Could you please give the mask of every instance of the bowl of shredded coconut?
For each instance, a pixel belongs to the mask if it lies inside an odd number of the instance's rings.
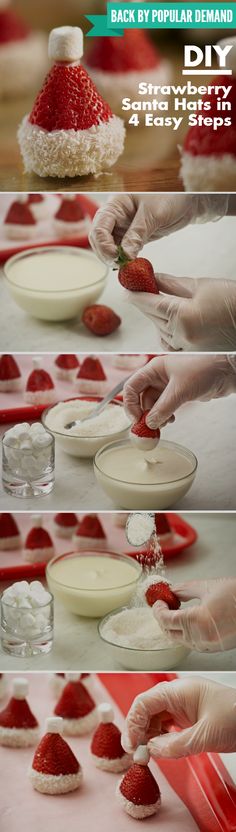
[[[59,403],[46,409],[43,413],[41,418],[45,428],[55,437],[56,443],[62,447],[62,449],[71,455],[79,457],[93,457],[96,453],[101,448],[110,440],[122,439],[128,436],[130,425],[130,421],[121,402],[113,400],[98,416],[68,430],[64,426],[73,421],[85,419],[94,409],[101,399],[99,396],[90,397],[80,397],[65,401]]]
[[[101,620],[98,625],[98,631],[101,639],[108,647],[113,660],[123,668],[131,670],[149,671],[173,669],[182,662],[189,652],[188,648],[181,644],[173,643],[170,637],[163,633],[149,606],[134,606],[132,607],[122,607],[112,611]]]

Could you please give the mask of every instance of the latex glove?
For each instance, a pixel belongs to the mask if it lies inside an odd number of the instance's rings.
[[[195,676],[158,684],[146,692],[136,697],[127,716],[122,735],[122,744],[125,750],[130,753],[136,749],[139,744],[147,744],[153,757],[172,757],[176,758],[206,751],[225,752],[236,752],[236,692],[234,688],[222,685],[205,678]],[[172,721],[183,730],[179,732],[174,731],[160,735],[162,717],[167,710],[172,717]]]
[[[141,417],[143,411],[151,410],[146,420],[148,425],[152,428],[161,427],[173,419],[175,412],[181,405],[189,401],[199,400],[205,401],[224,396],[236,391],[236,355],[212,355],[202,355],[160,356],[153,359],[130,378],[124,386],[124,406],[135,422]]]
[[[125,291],[126,299],[133,304],[155,324],[161,337],[161,345],[169,350],[219,350],[236,349],[236,280],[177,278],[167,274],[155,274],[160,291],[166,293],[158,295],[150,293]]]
[[[224,194],[197,195],[185,194],[166,195],[162,194],[122,194],[111,198],[98,210],[94,219],[89,239],[92,247],[100,259],[109,263],[114,263],[117,259],[117,246],[121,244],[128,257],[135,258],[146,243],[152,241],[157,240],[184,227],[192,222],[205,221],[212,219],[218,219],[226,214],[228,206],[228,196]]]
[[[187,601],[195,599],[199,599],[201,603],[174,611],[169,610],[166,604],[157,601],[152,608],[154,615],[164,632],[171,636],[172,640],[180,644],[184,644],[200,652],[216,652],[236,648],[236,578],[220,579],[193,581],[180,585],[172,586],[180,600]]]

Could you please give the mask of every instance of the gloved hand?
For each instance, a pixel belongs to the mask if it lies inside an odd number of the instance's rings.
[[[122,744],[126,752],[132,753],[138,745],[147,743],[152,757],[159,757],[176,758],[206,751],[223,752],[236,752],[236,690],[202,677],[188,677],[158,684],[146,692],[136,697],[127,716],[122,735]],[[175,725],[182,729],[180,732],[174,732],[160,734],[161,727],[165,727],[166,710],[170,714]]]
[[[229,349],[236,349],[236,280],[178,278],[165,274],[155,274],[160,291],[166,293],[158,295],[150,293],[125,291],[126,299],[137,307],[155,324],[161,337],[161,343],[164,348],[170,350],[210,350],[223,351]]]
[[[173,585],[173,590],[181,601],[199,599],[202,603],[173,611],[169,610],[166,604],[157,601],[152,608],[153,613],[164,632],[171,636],[172,640],[201,652],[216,652],[236,648],[236,578],[220,578],[211,580],[191,581],[183,584]]]
[[[136,258],[145,243],[157,240],[184,227],[190,223],[218,219],[222,217],[227,213],[228,203],[228,196],[224,194],[203,194],[199,195],[181,194],[168,195],[158,194],[121,194],[112,198],[96,212],[89,239],[92,247],[100,259],[109,263],[114,263],[117,259],[117,246],[121,244],[128,257]]]
[[[144,410],[151,410],[146,420],[147,424],[152,428],[162,427],[168,422],[173,420],[175,411],[183,404],[189,401],[199,400],[205,401],[224,396],[236,391],[236,355],[202,355],[160,356],[153,359],[130,378],[124,386],[124,406],[134,421],[138,421]]]

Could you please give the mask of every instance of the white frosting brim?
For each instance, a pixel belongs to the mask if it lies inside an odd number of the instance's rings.
[[[0,550],[13,550],[21,547],[21,539],[20,535],[21,534],[10,537],[1,537],[0,540]]]
[[[106,389],[107,384],[106,380],[100,381],[80,378],[76,380],[76,391],[82,394],[87,393],[89,394],[102,395]]]
[[[56,366],[56,377],[61,380],[72,381],[74,381],[76,377],[78,371],[78,367],[73,369],[68,370],[60,368]]]
[[[3,392],[9,392],[14,391],[20,389],[21,385],[21,377],[17,377],[16,379],[2,380],[0,382],[0,391]]]
[[[89,714],[82,718],[78,719],[63,719],[63,734],[71,736],[82,735],[90,732],[97,725],[98,717],[96,708],[94,708]]]
[[[37,405],[45,405],[49,404],[54,403],[55,399],[55,389],[53,388],[52,390],[42,391],[30,392],[32,391],[26,391],[24,395],[25,401],[30,404]]]
[[[37,126],[30,123],[27,114],[22,121],[18,131],[18,138],[26,172],[34,172],[42,177],[48,176],[55,177],[74,177],[100,173],[114,164],[123,151],[125,135],[125,130],[122,120],[115,116],[111,117],[107,122],[103,122],[86,130],[59,130],[48,132]]]
[[[0,46],[0,98],[10,96],[21,95],[33,88],[40,82],[47,65],[47,40],[46,35],[36,32],[21,40],[8,43]]]
[[[118,773],[124,771],[130,767],[131,763],[131,759],[128,754],[124,754],[121,758],[111,759],[103,757],[99,757],[93,754],[91,756],[94,763],[96,767],[102,769],[100,770],[115,772],[113,773]]]
[[[139,83],[144,82],[156,85],[160,85],[168,84],[172,76],[172,69],[170,61],[162,60],[162,62],[153,69],[142,71],[132,71],[121,73],[117,73],[107,72],[94,68],[87,67],[90,76],[95,83],[100,93],[104,99],[108,101],[112,109],[120,114],[123,118],[127,119],[131,117],[133,111],[126,111],[122,110],[122,102],[123,98],[137,99],[139,94]],[[147,100],[149,95],[145,95]]]
[[[34,745],[38,742],[39,736],[39,727],[25,729],[9,728],[5,728],[0,725],[0,745],[4,746],[13,747],[25,747]]]
[[[55,534],[59,537],[67,539],[70,539],[74,533],[75,532],[76,526],[71,527],[67,526],[64,527],[54,522],[53,525]]]
[[[83,549],[86,548],[95,548],[100,550],[104,550],[105,547],[106,549],[106,538],[97,538],[91,537],[79,536],[75,534],[73,537],[73,542],[77,550]]]
[[[4,228],[6,236],[10,239],[25,239],[34,237],[37,229],[37,225],[36,223],[32,225],[27,224],[23,225],[15,223],[16,224],[4,223]]]
[[[29,770],[29,777],[34,788],[38,791],[45,794],[63,794],[77,789],[81,785],[83,777],[82,769],[80,768],[76,774],[58,775],[49,775],[39,772],[32,768]]]
[[[153,815],[157,812],[160,807],[161,803],[161,798],[159,797],[156,803],[148,805],[136,805],[130,801],[127,800],[122,794],[120,790],[121,780],[117,787],[116,791],[116,795],[118,799],[126,813],[136,819],[144,819],[145,817],[149,817]]]
[[[180,172],[184,185],[186,191],[232,191],[236,190],[236,157],[227,153],[222,156],[215,154],[208,156],[203,155],[195,156],[189,153],[182,152]]]
[[[24,555],[24,560],[30,563],[40,562],[45,561],[49,561],[54,556],[55,552],[53,547],[47,547],[43,548],[25,549],[24,548],[23,557]]]

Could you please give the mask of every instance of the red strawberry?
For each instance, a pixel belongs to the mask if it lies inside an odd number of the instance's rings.
[[[127,256],[120,245],[118,248],[118,260],[119,270],[118,277],[121,285],[130,291],[144,292],[158,294],[159,292],[152,265],[149,260],[142,258],[137,258],[131,261]]]
[[[28,25],[12,11],[8,9],[0,11],[0,44],[6,44],[12,41],[18,41],[27,38],[30,33],[30,29]]]
[[[148,806],[156,803],[160,797],[160,792],[159,787],[155,779],[147,765],[133,764],[123,778],[119,786],[121,794],[129,801],[138,806]]]
[[[170,533],[172,530],[167,515],[164,513],[158,513],[156,514],[155,515],[155,527],[157,535],[159,536]]]
[[[164,581],[159,581],[156,583],[152,583],[147,589],[145,595],[148,604],[152,607],[156,601],[162,601],[166,603],[171,610],[175,610],[179,609],[180,605],[180,601],[176,594],[172,591],[168,583]]]
[[[110,308],[104,305],[95,304],[86,308],[83,313],[82,320],[85,326],[94,334],[98,336],[105,336],[110,334],[116,330],[121,324],[121,318]]]
[[[32,193],[28,195],[27,203],[30,205],[31,204],[37,204],[42,203],[45,199],[45,197],[41,194]]]
[[[102,99],[84,67],[80,64],[72,64],[56,63],[52,68],[46,78],[42,90],[38,95],[29,118],[30,124],[35,124],[49,132],[57,130],[66,130],[74,129],[75,131],[88,129],[103,122],[108,122],[112,116],[112,112],[108,104]]]
[[[92,380],[102,381],[108,379],[104,371],[101,363],[99,359],[93,356],[89,356],[85,358],[80,367],[76,378],[80,378]]]
[[[73,526],[77,529],[78,521],[77,517],[75,513],[66,513],[62,512],[64,513],[59,513],[55,515],[54,520],[56,524],[63,527],[67,527],[72,528]]]
[[[74,354],[59,354],[55,360],[55,365],[61,369],[72,370],[78,368],[79,368],[79,362],[76,355]]]
[[[26,391],[34,392],[54,389],[54,384],[48,372],[41,368],[35,368],[30,374],[27,381],[26,387]]]
[[[33,527],[28,534],[25,543],[25,549],[29,550],[49,548],[53,547],[52,539],[46,529],[39,527]]]
[[[69,681],[65,686],[58,701],[54,710],[55,714],[65,719],[80,719],[86,716],[94,710],[95,704],[92,698],[85,687],[80,681],[74,682]]]
[[[85,214],[80,203],[76,198],[72,200],[65,197],[62,201],[60,206],[54,218],[62,220],[66,222],[78,222],[84,219]]]
[[[78,537],[83,536],[85,537],[105,539],[106,535],[100,520],[94,513],[94,515],[90,514],[91,515],[85,515],[81,522],[79,524],[76,534]]]
[[[41,740],[35,752],[32,764],[33,769],[46,775],[53,775],[55,776],[71,774],[75,774],[79,771],[80,766],[75,756],[66,741],[57,733],[47,733]]]
[[[16,522],[12,514],[6,512],[0,514],[0,538],[4,537],[3,538],[19,536],[20,532]]]
[[[4,220],[5,224],[33,225],[35,225],[36,221],[27,203],[15,201],[11,205]]]
[[[0,381],[7,381],[11,379],[16,379],[21,377],[21,373],[17,363],[14,358],[11,354],[3,354],[0,358]]]
[[[20,699],[13,697],[9,701],[5,709],[0,712],[0,726],[5,728],[20,729],[36,728],[39,725],[29,706],[26,699]]]
[[[154,45],[146,32],[142,30],[130,30],[126,29],[122,38],[112,37],[101,37],[93,39],[93,44],[87,56],[87,62],[88,66],[102,70],[109,73],[122,73],[157,68],[160,62],[160,57]]]
[[[101,723],[96,730],[93,737],[91,745],[91,753],[98,757],[104,757],[111,760],[123,757],[125,752],[121,744],[121,733],[118,727],[114,723],[110,722],[108,723]]]
[[[131,431],[131,432],[139,437],[153,438],[153,439],[157,438],[158,440],[160,437],[160,432],[159,428],[152,429],[147,426],[146,422],[146,418],[149,412],[147,409],[142,415],[138,422],[132,426]]]

